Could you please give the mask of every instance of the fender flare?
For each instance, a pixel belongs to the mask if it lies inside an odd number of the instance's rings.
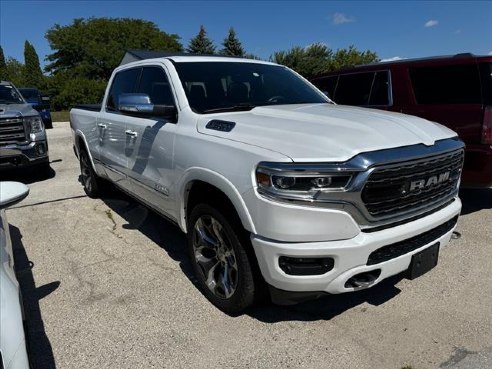
[[[88,145],[87,140],[84,134],[81,130],[77,129],[74,134],[74,146],[76,153],[76,154],[80,161],[80,153],[79,140],[80,138],[83,142],[84,147],[85,145],[85,150],[87,151],[91,165],[95,173],[97,173],[92,155]]]
[[[181,228],[185,233],[187,232],[186,215],[186,206],[188,199],[188,193],[194,181],[201,181],[213,186],[220,190],[226,195],[233,205],[239,217],[244,228],[249,232],[256,233],[255,227],[252,218],[240,193],[237,189],[227,178],[220,174],[209,169],[198,167],[192,167],[187,169],[180,180],[177,187],[178,211],[178,221]]]

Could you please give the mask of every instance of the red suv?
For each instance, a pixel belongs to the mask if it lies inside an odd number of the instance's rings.
[[[347,105],[354,105],[389,110],[419,116],[442,124],[456,131],[466,144],[466,152],[462,183],[462,187],[492,187],[492,56],[475,56],[471,54],[460,54],[452,56],[384,62],[344,69],[320,75],[311,81],[337,103]]]

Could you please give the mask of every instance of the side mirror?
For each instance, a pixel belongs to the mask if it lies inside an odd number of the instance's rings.
[[[23,200],[29,193],[29,188],[25,185],[21,183],[15,182],[5,181],[7,182],[0,182],[0,209],[3,209],[13,205]]]
[[[157,105],[152,103],[149,96],[147,94],[139,93],[127,93],[125,94],[120,94],[118,100],[118,110],[124,114],[133,115],[141,117],[160,117],[172,122],[176,122],[177,110],[174,105]]]

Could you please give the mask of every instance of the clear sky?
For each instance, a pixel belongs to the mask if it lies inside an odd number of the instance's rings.
[[[333,49],[345,48],[352,44],[362,51],[368,49],[376,52],[381,59],[419,57],[467,52],[478,54],[492,54],[492,1],[281,1],[52,1],[20,1],[0,0],[0,43],[7,57],[14,57],[23,63],[23,50],[25,39],[33,44],[43,65],[45,56],[52,52],[44,36],[47,30],[56,24],[65,25],[71,24],[74,18],[103,17],[125,17],[138,18],[154,22],[162,31],[178,34],[184,47],[197,34],[200,25],[204,25],[210,37],[219,48],[230,26],[234,27],[246,51],[266,59],[275,51],[288,49],[294,46],[306,46],[315,42],[321,42]]]

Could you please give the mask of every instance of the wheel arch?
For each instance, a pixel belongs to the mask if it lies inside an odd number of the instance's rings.
[[[91,151],[89,149],[89,145],[87,144],[87,140],[85,136],[82,131],[78,130],[77,130],[74,135],[74,145],[75,153],[77,157],[80,161],[80,152],[81,150],[85,150],[88,154],[91,165],[94,171],[97,173]]]
[[[229,180],[219,173],[203,168],[192,168],[187,171],[181,183],[178,199],[180,199],[179,208],[179,225],[186,234],[187,230],[187,219],[190,209],[202,193],[210,196],[213,204],[213,200],[222,197],[229,202],[245,229],[250,232],[255,233],[255,227],[252,218],[240,193],[237,189]]]

